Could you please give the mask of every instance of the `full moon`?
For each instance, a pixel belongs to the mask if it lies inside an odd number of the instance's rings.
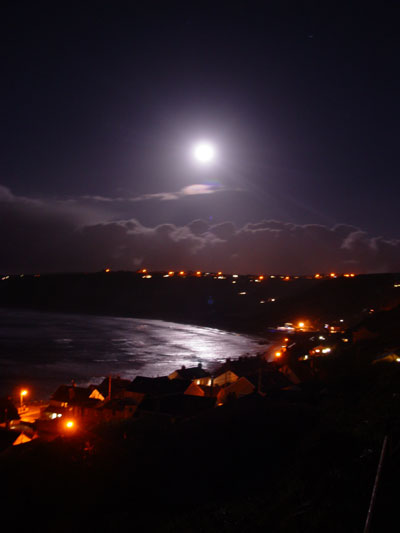
[[[194,145],[193,150],[193,154],[195,158],[199,163],[206,164],[212,162],[215,158],[216,151],[214,146],[210,143],[206,141],[202,141]]]

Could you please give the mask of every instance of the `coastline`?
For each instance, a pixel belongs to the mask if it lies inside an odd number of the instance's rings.
[[[1,308],[3,316],[3,339],[0,362],[4,370],[0,385],[2,394],[10,394],[18,385],[32,389],[32,399],[45,399],[54,391],[55,387],[74,379],[76,383],[95,383],[111,373],[131,380],[137,375],[155,376],[168,374],[183,365],[192,366],[201,362],[204,368],[212,369],[228,357],[256,356],[266,351],[269,342],[264,338],[242,332],[223,330],[209,325],[167,321],[160,318],[70,312],[27,308]],[[137,321],[133,328],[131,320]]]

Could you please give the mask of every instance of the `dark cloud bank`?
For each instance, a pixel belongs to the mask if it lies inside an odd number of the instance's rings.
[[[274,273],[301,274],[332,271],[365,273],[370,272],[392,272],[400,270],[400,241],[371,236],[355,227],[342,224],[330,228],[322,225],[299,225],[272,220],[263,220],[257,223],[250,223],[238,228],[231,221],[213,225],[201,220],[195,220],[183,226],[168,224],[146,227],[136,220],[108,220],[85,203],[81,204],[77,201],[44,201],[14,196],[8,189],[0,187],[0,271],[6,273],[60,272],[71,271],[96,271],[105,268],[133,270],[143,266],[153,270],[184,269],[246,273]]]

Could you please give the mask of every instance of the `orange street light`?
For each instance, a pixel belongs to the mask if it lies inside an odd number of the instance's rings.
[[[28,393],[28,391],[24,389],[20,391],[20,407],[22,411],[23,405],[23,397],[27,395]]]
[[[280,351],[276,351],[275,353],[275,357],[278,358],[280,358],[282,354],[282,352]]]
[[[66,429],[72,430],[75,426],[75,424],[73,420],[68,420],[65,424]]]

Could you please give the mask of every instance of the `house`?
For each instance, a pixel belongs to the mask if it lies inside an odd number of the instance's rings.
[[[181,394],[177,394],[156,398],[145,398],[138,409],[139,416],[148,418],[149,417],[160,419],[168,419],[172,422],[191,419],[197,416],[204,411],[213,409],[216,405],[216,398]]]
[[[256,391],[262,394],[267,394],[272,391],[278,390],[291,385],[292,383],[289,378],[278,370],[273,364],[269,364],[268,366],[263,369],[259,369],[258,371],[246,374],[244,377],[254,385]]]
[[[213,384],[222,387],[223,391],[218,393],[218,398],[220,402],[224,403],[228,393],[238,397],[254,392],[258,392],[263,394],[267,394],[271,391],[276,390],[292,384],[291,381],[279,371],[274,364],[265,362],[261,364],[248,364],[246,360],[244,364],[236,365],[235,370],[237,371],[227,370],[213,378]],[[239,369],[243,369],[243,374],[239,374]],[[232,386],[237,383],[236,387]]]
[[[195,367],[187,368],[184,366],[168,375],[169,380],[175,380],[175,379],[196,381],[198,385],[210,385],[211,374],[203,369],[201,362]]]
[[[93,387],[84,388],[73,385],[70,386],[60,385],[50,399],[49,405],[42,411],[41,418],[45,420],[53,420],[68,416],[76,418],[85,418],[87,422],[96,420],[96,415],[95,408],[101,403],[101,399],[92,398]]]
[[[381,354],[373,360],[371,364],[382,363],[400,363],[400,357],[396,349],[396,351],[391,350]]]
[[[99,405],[96,410],[98,415],[98,421],[105,422],[112,420],[118,419],[122,419],[131,418],[135,414],[137,407],[135,401],[131,398],[113,398],[106,401]]]
[[[93,399],[98,399],[102,401],[112,398],[123,398],[125,391],[130,384],[130,380],[121,379],[119,376],[114,378],[110,377],[105,378],[100,385],[94,387],[89,397]]]
[[[223,386],[234,382],[238,380],[239,379],[239,375],[234,372],[230,370],[228,370],[216,375],[213,379],[213,383],[214,385]]]
[[[13,446],[24,444],[31,441],[32,439],[33,438],[28,435],[27,435],[23,432],[22,431],[13,443]]]
[[[190,380],[178,379],[171,379],[167,376],[152,378],[153,377],[137,376],[128,386],[124,393],[125,397],[134,399],[136,404],[138,405],[142,402],[144,398],[159,398],[176,394],[183,394],[191,382]]]
[[[191,383],[185,391],[184,394],[205,397],[211,397],[216,398],[221,388],[219,385],[212,386],[197,384],[197,380]]]
[[[54,406],[52,407],[66,408],[71,405],[88,400],[90,395],[92,391],[92,388],[88,388],[78,387],[74,384],[69,386],[65,385],[60,385],[51,397],[49,405]]]
[[[215,376],[220,375],[228,371],[235,373],[238,377],[252,373],[257,371],[260,369],[265,369],[270,365],[262,355],[259,355],[255,357],[250,357],[244,356],[237,359],[233,359],[227,358],[226,360],[214,373]]]
[[[239,398],[245,396],[254,392],[256,388],[254,384],[249,381],[246,377],[241,377],[233,382],[221,388],[218,394],[217,399],[219,405],[226,403],[230,398]]]
[[[312,358],[307,360],[297,361],[292,361],[289,363],[281,366],[279,370],[292,384],[296,385],[310,381],[314,379],[315,373],[314,368],[314,364]]]

